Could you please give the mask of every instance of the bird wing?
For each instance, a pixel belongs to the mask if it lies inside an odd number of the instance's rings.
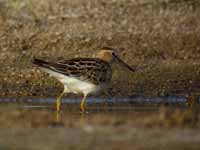
[[[100,59],[94,58],[76,58],[74,59],[68,60],[64,60],[53,63],[50,63],[46,64],[46,68],[47,68],[56,72],[63,74],[67,76],[78,78],[79,80],[91,82],[95,84],[99,84],[101,83],[110,81],[112,74],[110,65],[106,62]]]

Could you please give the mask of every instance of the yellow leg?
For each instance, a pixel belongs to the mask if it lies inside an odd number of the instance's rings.
[[[56,110],[59,112],[61,108],[61,98],[63,97],[64,93],[64,91],[57,97],[56,102]]]
[[[187,100],[186,105],[190,108],[195,108],[197,106],[198,102],[198,97],[194,95],[190,95],[192,96],[188,96],[186,102]]]
[[[81,103],[81,109],[82,113],[86,113],[86,95],[84,95],[82,100]]]
[[[57,111],[56,112],[56,123],[61,123],[61,112]]]

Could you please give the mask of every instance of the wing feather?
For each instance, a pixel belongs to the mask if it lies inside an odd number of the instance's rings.
[[[46,64],[46,68],[48,68],[54,71],[71,77],[75,77],[83,81],[87,81],[91,82],[95,84],[99,84],[103,82],[107,82],[111,80],[111,76],[112,74],[110,65],[106,62],[100,59],[94,58],[76,58],[74,59],[68,60],[64,60],[53,63],[50,63]]]

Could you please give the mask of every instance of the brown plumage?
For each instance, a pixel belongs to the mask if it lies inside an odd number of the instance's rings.
[[[34,58],[33,63],[46,72],[58,79],[64,86],[64,90],[61,94],[57,99],[57,110],[60,111],[61,99],[64,93],[68,93],[71,92],[76,93],[80,93],[84,95],[81,105],[82,112],[86,112],[86,96],[90,93],[98,92],[98,91],[107,89],[106,88],[110,83],[112,76],[112,71],[111,66],[113,63],[117,63],[127,68],[133,72],[136,71],[133,69],[127,64],[120,59],[112,48],[109,48],[105,47],[107,48],[102,48],[97,55],[97,58],[76,58],[68,60],[64,60],[55,62],[49,62],[39,59],[35,59]]]
[[[39,59],[35,59],[33,60],[33,64],[37,65],[37,66],[52,70],[53,71],[57,72],[70,77],[74,77],[77,78],[82,81],[85,81],[93,83],[97,85],[101,84],[103,82],[110,82],[112,76],[112,72],[111,67],[106,61],[96,58],[76,58],[74,59],[61,61],[55,62],[47,62]]]

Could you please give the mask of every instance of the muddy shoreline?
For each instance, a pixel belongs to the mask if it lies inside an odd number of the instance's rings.
[[[8,1],[3,0],[0,4],[0,89],[0,96],[5,97],[9,96],[13,97],[22,96],[55,96],[62,91],[62,85],[53,78],[50,77],[36,68],[31,64],[31,60],[35,57],[43,58],[48,60],[67,59],[78,57],[91,57],[97,52],[99,47],[109,46],[117,49],[120,57],[134,68],[148,66],[143,72],[131,74],[126,70],[116,67],[113,77],[111,91],[115,97],[140,95],[143,96],[156,96],[177,95],[198,94],[200,87],[200,45],[199,41],[200,37],[200,15],[200,6],[199,2],[195,0],[183,1],[171,1],[159,0],[155,2],[148,0],[137,1],[133,0],[105,1],[90,0],[86,2],[79,0],[72,1],[68,0],[60,0],[56,2],[52,0],[36,1],[31,0],[27,1],[23,0],[17,1],[12,0]],[[152,62],[157,62],[155,66],[151,66]]]

